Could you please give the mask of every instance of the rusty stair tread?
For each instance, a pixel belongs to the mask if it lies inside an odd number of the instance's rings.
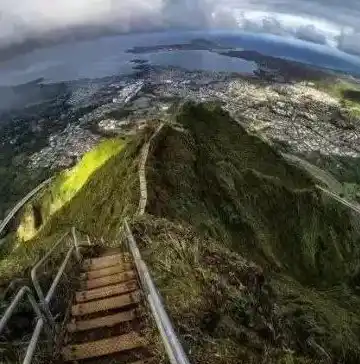
[[[118,247],[106,247],[108,248],[104,248],[104,249],[99,256],[99,257],[103,257],[112,255],[116,255],[121,253],[124,254],[128,254],[128,252],[124,252]]]
[[[83,268],[86,270],[96,270],[108,267],[119,264],[120,263],[129,262],[131,257],[127,254],[121,253],[113,255],[105,256],[97,258],[89,259],[85,260],[83,264]]]
[[[107,339],[100,340],[81,344],[71,345],[64,347],[62,351],[62,354],[65,361],[78,360],[86,359],[96,357],[112,354],[119,352],[133,349],[147,345],[145,339],[135,332],[131,332],[131,333]]]
[[[83,289],[87,290],[106,286],[115,284],[132,280],[136,278],[136,275],[133,269],[125,272],[112,275],[89,280],[82,282],[82,289]]]
[[[72,306],[72,316],[80,316],[113,309],[125,307],[132,304],[140,302],[140,293],[141,292],[137,291],[130,294],[126,294],[109,298],[77,304]]]
[[[89,330],[101,328],[106,327],[112,327],[122,323],[134,320],[137,316],[135,310],[130,310],[115,314],[88,320],[79,321],[72,323],[68,323],[67,328],[68,332],[76,332]]]
[[[76,292],[76,303],[80,303],[97,299],[100,299],[117,295],[128,293],[137,289],[138,285],[136,280],[131,280],[126,282],[120,283],[113,285],[96,288],[95,289]]]
[[[106,255],[94,258],[86,259],[83,263],[88,265],[91,264],[103,263],[102,262],[111,260],[115,259],[123,259],[124,255],[124,253],[120,252],[116,253],[118,254]]]
[[[125,263],[121,262],[123,263],[119,263],[116,265],[96,270],[87,271],[87,272],[81,274],[81,279],[94,279],[102,277],[109,276],[115,274],[120,273],[131,270],[133,266],[132,263]]]

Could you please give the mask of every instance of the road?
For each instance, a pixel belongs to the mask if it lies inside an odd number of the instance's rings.
[[[298,157],[290,154],[282,153],[282,156],[288,160],[291,163],[304,169],[313,176],[314,176],[326,185],[333,191],[338,194],[342,192],[343,188],[342,184],[333,176],[328,172],[322,169],[321,169],[305,160]]]
[[[323,192],[327,194],[342,204],[348,207],[354,211],[360,214],[360,206],[356,204],[350,202],[342,198],[336,194],[318,185],[316,187]]]
[[[39,191],[47,185],[53,180],[53,176],[43,182],[30,192],[15,205],[5,218],[0,224],[0,236],[7,225],[15,215],[24,205],[27,202]],[[0,244],[1,246],[1,241]]]

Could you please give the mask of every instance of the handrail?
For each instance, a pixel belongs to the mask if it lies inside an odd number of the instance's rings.
[[[138,206],[136,214],[138,215],[142,215],[145,213],[148,197],[147,189],[146,172],[146,165],[149,152],[151,143],[156,136],[158,135],[165,124],[161,123],[150,138],[144,145],[141,154],[139,165],[139,177],[140,193],[140,197]]]
[[[72,228],[71,230],[73,238],[73,246],[69,250],[66,255],[46,295],[44,293],[41,287],[37,276],[37,272],[40,267],[47,261],[52,254],[63,241],[69,236],[70,232],[66,232],[58,241],[48,253],[35,265],[31,271],[31,276],[32,282],[40,302],[41,306],[46,313],[49,320],[55,331],[56,328],[55,320],[51,312],[49,305],[52,299],[62,276],[73,253],[75,253],[77,260],[79,261],[81,260],[81,256],[77,239],[76,234],[75,228]]]
[[[0,236],[7,225],[15,215],[24,205],[26,203],[38,192],[44,187],[50,183],[54,178],[55,177],[51,177],[43,182],[30,192],[16,204],[0,224]],[[0,242],[0,246],[2,245]]]
[[[73,239],[73,244],[68,251],[46,295],[46,297],[41,287],[37,275],[38,270],[49,258],[52,254],[60,245],[69,236],[70,232],[65,233],[56,243],[34,267],[31,272],[31,276],[33,285],[39,300],[39,304],[31,291],[27,286],[21,288],[5,312],[0,321],[0,335],[12,315],[12,314],[26,294],[38,318],[22,364],[30,364],[34,355],[43,327],[45,326],[48,338],[54,343],[57,332],[57,329],[54,316],[51,313],[49,305],[53,297],[57,287],[72,255],[74,252],[78,261],[81,261],[81,256],[75,228],[72,228],[71,231]],[[90,240],[88,236],[88,244]]]
[[[64,272],[73,252],[74,252],[75,248],[76,247],[71,247],[66,256],[58,271],[58,272],[45,298],[45,302],[48,304],[50,303],[52,299],[56,289]]]
[[[23,364],[30,364],[32,360],[40,335],[45,323],[45,328],[50,339],[54,337],[53,328],[49,324],[34,296],[30,288],[24,285],[18,292],[5,312],[0,321],[0,334],[2,333],[6,326],[13,313],[18,306],[22,301],[23,297],[26,295],[34,311],[37,316],[37,320],[36,325],[34,330],[23,361]]]
[[[31,271],[31,274],[32,282],[34,286],[36,292],[39,298],[43,301],[45,300],[45,296],[41,288],[37,278],[37,271],[41,265],[43,265],[46,260],[47,262],[47,260],[56,249],[65,239],[69,234],[69,232],[66,232],[57,242],[50,251],[47,252],[43,258],[38,261]]]
[[[172,325],[169,317],[163,305],[159,294],[149,272],[145,262],[142,260],[141,255],[128,223],[125,218],[124,225],[128,248],[134,259],[136,269],[142,286],[146,294],[146,297],[158,328],[167,353],[169,357],[171,364],[190,364],[189,360],[182,347],[177,337]]]

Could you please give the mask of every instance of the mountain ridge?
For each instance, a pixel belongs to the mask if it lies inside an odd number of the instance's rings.
[[[199,104],[187,103],[174,108],[173,117],[151,141],[146,166],[148,198],[144,216],[134,216],[140,196],[139,165],[144,144],[153,136],[160,121],[154,120],[141,132],[129,138],[124,147],[94,172],[80,191],[59,210],[50,216],[43,216],[44,225],[37,229],[37,236],[24,244],[35,250],[28,264],[62,231],[74,225],[83,233],[120,244],[122,219],[130,216],[135,236],[185,347],[193,363],[254,363],[264,360],[268,363],[285,364],[293,363],[310,364],[335,362],[356,364],[360,357],[360,318],[358,311],[360,300],[357,289],[360,281],[359,258],[360,227],[352,213],[317,190],[318,180],[307,171],[291,164],[267,143],[245,129],[216,103]],[[165,361],[159,348],[159,362]],[[41,207],[43,201],[40,197],[35,203]],[[16,274],[24,274],[22,266]]]

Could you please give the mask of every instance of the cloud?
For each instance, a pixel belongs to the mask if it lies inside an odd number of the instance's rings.
[[[336,46],[337,42],[337,38],[341,32],[341,26],[319,18],[301,16],[292,14],[260,11],[246,11],[238,14],[239,25],[242,29],[255,32],[260,32],[296,38],[320,44],[327,44],[331,46]]]
[[[303,40],[312,42],[320,44],[327,44],[327,39],[326,35],[319,30],[312,24],[310,25],[302,26],[297,29],[294,34],[296,38]]]
[[[239,21],[239,27],[247,31],[254,32],[269,33],[271,34],[285,36],[289,34],[279,21],[275,17],[264,16],[264,18],[258,19],[247,18],[245,13]]]
[[[49,33],[53,34],[56,32],[64,33],[68,30],[78,29],[82,27],[106,27],[111,28],[120,32],[129,32],[138,28],[142,29],[144,22],[149,28],[159,26],[161,21],[162,0],[135,0],[129,1],[121,0],[117,1],[111,0],[22,0],[20,6],[9,0],[0,0],[0,45],[7,45],[14,42],[18,42],[30,37],[34,37],[45,36]]]
[[[347,33],[343,31],[338,38],[338,48],[343,51],[352,54],[356,55],[360,55],[360,32],[351,31],[350,33]]]
[[[341,2],[337,0],[130,0],[22,0],[20,4],[10,0],[0,0],[0,47],[11,46],[29,40],[59,37],[81,31],[85,33],[93,31],[110,30],[118,32],[125,32],[180,28],[190,29],[213,28],[243,29],[247,31],[268,33],[305,40],[310,42],[329,45],[351,53],[360,54],[360,42],[358,41],[360,32],[360,2],[356,0],[345,0]]]

